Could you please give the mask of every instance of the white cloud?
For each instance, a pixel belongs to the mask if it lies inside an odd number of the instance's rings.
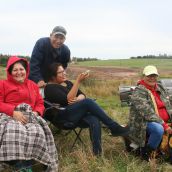
[[[0,18],[1,28],[0,37],[2,41],[0,43],[0,53],[13,54],[20,53],[24,55],[30,55],[33,47],[37,39],[49,35],[54,26],[59,25],[65,26],[68,32],[66,43],[71,50],[72,56],[106,58],[128,58],[132,56],[142,55],[152,53],[152,54],[160,52],[172,54],[171,46],[172,44],[172,39],[170,39],[172,35],[172,17],[171,19],[172,13],[171,8],[172,2],[168,0],[164,2],[160,0],[144,1],[130,0],[132,1],[123,0],[119,1],[115,0],[94,0],[96,1],[86,0],[60,1],[58,0],[40,0],[34,1],[32,0],[24,2],[21,0],[2,0],[0,8]]]

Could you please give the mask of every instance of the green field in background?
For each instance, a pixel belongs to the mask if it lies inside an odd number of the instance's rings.
[[[163,68],[167,69],[171,69],[172,67],[172,59],[120,59],[116,60],[103,60],[91,61],[77,62],[76,66],[77,65],[84,66],[93,66],[97,67],[99,66],[103,67],[103,66],[107,67],[110,66],[119,67],[134,68],[138,68],[143,67],[147,65],[154,65],[158,67],[159,68],[163,69]]]

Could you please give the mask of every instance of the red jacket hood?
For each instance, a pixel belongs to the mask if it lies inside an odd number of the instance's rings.
[[[17,62],[18,61],[22,60],[26,62],[27,66],[26,71],[26,78],[24,82],[28,79],[29,71],[29,64],[27,60],[23,58],[20,58],[16,56],[11,56],[8,61],[7,64],[6,70],[7,74],[7,79],[11,81],[16,82],[12,77],[8,70],[10,66]]]

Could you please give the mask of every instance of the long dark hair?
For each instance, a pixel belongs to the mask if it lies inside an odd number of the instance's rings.
[[[61,63],[55,63],[51,64],[48,68],[48,72],[47,70],[48,76],[48,81],[50,81],[54,79],[57,75],[57,72],[60,66],[62,66],[63,67]]]
[[[11,75],[13,68],[16,63],[20,63],[25,69],[27,72],[27,62],[21,59],[22,60],[17,61],[10,66],[8,70],[9,74]]]

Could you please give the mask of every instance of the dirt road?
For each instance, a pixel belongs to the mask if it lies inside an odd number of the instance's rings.
[[[130,69],[122,68],[124,69],[119,68],[109,67],[82,67],[74,66],[70,66],[68,69],[68,73],[73,76],[77,76],[76,75],[87,70],[90,70],[90,76],[94,78],[95,77],[97,79],[101,79],[105,80],[108,79],[106,80],[115,79],[113,78],[119,79],[131,77],[133,78],[138,77],[138,70],[134,69]]]
[[[73,66],[69,66],[68,71],[69,74],[74,77],[80,73],[86,71],[86,70],[90,70],[90,76],[97,79],[107,80],[114,79],[128,79],[126,78],[135,79],[139,79],[141,75],[142,69],[136,68],[131,69],[127,68],[108,67],[87,67]],[[172,70],[159,70],[159,72],[161,76],[165,76],[172,77]]]

